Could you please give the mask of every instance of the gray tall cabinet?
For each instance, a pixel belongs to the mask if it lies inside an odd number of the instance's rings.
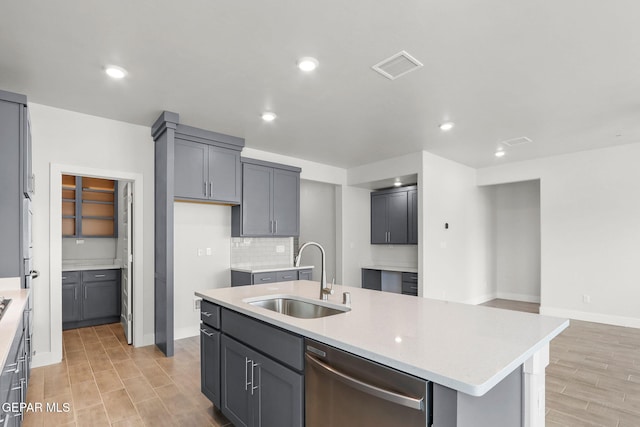
[[[8,92],[0,91],[0,201],[0,256],[0,277],[21,277],[22,287],[29,287],[31,269],[30,200],[33,194],[30,124],[26,96]]]
[[[233,205],[240,203],[241,185],[241,174],[240,153],[244,145],[244,139],[179,124],[179,114],[164,111],[152,126],[152,133],[155,143],[155,295],[154,303],[155,313],[155,343],[165,355],[172,356],[174,352],[173,337],[174,265],[173,252],[174,200],[217,203]]]

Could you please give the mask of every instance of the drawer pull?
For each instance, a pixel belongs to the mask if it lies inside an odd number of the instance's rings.
[[[410,278],[413,280],[418,280],[418,277],[416,276],[414,276]]]
[[[288,276],[283,276],[284,279],[289,279],[294,277],[291,275],[286,275]]]
[[[62,276],[62,280],[66,280],[68,278],[66,276]]]
[[[212,333],[209,333],[206,329],[202,328],[199,330],[204,334],[210,337],[211,337],[215,334]]]
[[[262,278],[259,280],[264,281],[272,280],[272,278],[268,277],[266,278]]]
[[[107,276],[104,274],[97,274],[93,276],[96,278],[102,278]]]
[[[211,317],[212,315],[213,314],[205,311],[201,311],[201,314],[207,317]]]

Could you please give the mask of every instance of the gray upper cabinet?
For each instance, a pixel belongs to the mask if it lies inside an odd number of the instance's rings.
[[[416,186],[411,186],[373,192],[371,194],[371,244],[417,244],[417,211],[412,211],[413,208],[417,209],[417,195]],[[415,192],[411,197],[410,192]]]
[[[24,234],[27,230],[27,225],[24,221],[25,215],[25,198],[31,196],[33,192],[33,181],[31,171],[31,143],[26,96],[0,90],[0,201],[0,237],[0,277],[22,277],[25,287],[25,266],[23,262],[25,250]]]
[[[198,142],[176,138],[175,143],[175,180],[174,184],[175,198],[182,199],[193,199],[229,203],[240,203],[241,177],[240,151]]]
[[[300,168],[246,158],[242,158],[242,205],[232,207],[232,236],[237,237],[245,236],[250,237],[286,237],[299,235],[300,201]]]

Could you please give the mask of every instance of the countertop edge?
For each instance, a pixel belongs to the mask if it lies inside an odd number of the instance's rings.
[[[236,271],[254,274],[255,273],[263,273],[281,271],[287,271],[309,269],[314,269],[315,266],[310,265],[301,266],[297,267],[294,266],[290,267],[281,267],[251,268],[245,268],[239,267],[241,268],[231,267],[230,270],[232,271]]]

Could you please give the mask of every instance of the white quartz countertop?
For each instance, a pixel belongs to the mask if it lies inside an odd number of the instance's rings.
[[[123,268],[118,261],[112,260],[94,260],[86,261],[63,261],[62,268],[62,272],[71,271],[78,271],[97,270],[118,269]]]
[[[1,296],[12,300],[9,304],[0,321],[0,370],[4,367],[10,349],[19,325],[22,318],[24,309],[27,302],[30,290],[26,289],[21,289],[17,290],[4,290],[0,291]]]
[[[351,292],[352,310],[346,313],[315,319],[299,319],[248,304],[242,300],[269,295],[291,295],[318,300],[319,283],[308,281],[290,281],[276,283],[199,291],[195,293],[204,299],[252,317],[416,376],[474,396],[483,395],[534,354],[569,325],[569,320],[526,313],[443,301],[343,286],[334,285],[334,294],[329,297],[329,302],[340,305],[343,291]]]
[[[266,266],[246,267],[242,267],[238,268],[234,267],[230,270],[251,273],[261,273],[279,271],[301,270],[306,269],[312,269],[315,267],[310,265],[302,266],[297,267],[293,266]]]
[[[367,269],[398,272],[419,273],[417,267],[404,267],[400,266],[382,265],[371,265],[367,266],[364,266],[360,268]]]

